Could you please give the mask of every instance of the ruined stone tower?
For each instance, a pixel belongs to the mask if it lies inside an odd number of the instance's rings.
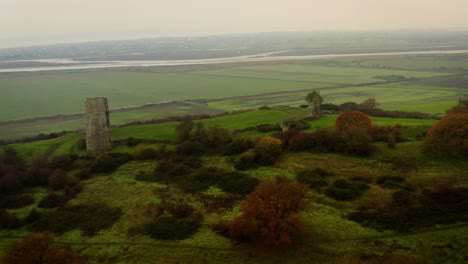
[[[86,144],[88,152],[97,153],[101,153],[106,151],[111,148],[111,144],[109,134],[110,121],[109,120],[109,113],[108,102],[107,98],[100,97],[98,98],[87,98],[85,106],[86,126]]]
[[[320,118],[320,103],[319,98],[313,98],[312,102],[311,102],[309,107],[310,109],[310,116],[314,118]]]

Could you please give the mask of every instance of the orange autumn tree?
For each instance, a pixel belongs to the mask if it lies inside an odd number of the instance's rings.
[[[370,131],[372,125],[370,119],[366,114],[359,111],[348,111],[340,114],[336,120],[335,127],[340,131],[346,131],[355,128],[365,129],[366,131]]]
[[[308,190],[308,185],[294,181],[284,177],[279,177],[271,181],[264,182],[257,187],[247,198],[245,202],[241,207],[242,214],[233,221],[229,227],[231,237],[237,241],[244,242],[254,237],[257,237],[267,244],[276,246],[281,245],[288,245],[292,244],[294,235],[299,233],[301,224],[297,214],[308,204],[305,196]]]
[[[468,113],[455,113],[446,116],[431,127],[426,136],[423,147],[425,152],[438,157],[468,157]]]

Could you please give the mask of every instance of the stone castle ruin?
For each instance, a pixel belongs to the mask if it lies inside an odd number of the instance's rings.
[[[313,98],[313,99],[309,106],[310,114],[311,117],[316,118],[320,118],[320,103],[319,98]]]
[[[109,117],[109,111],[108,102],[107,98],[100,97],[98,98],[87,98],[85,105],[86,127],[86,144],[88,152],[97,153],[101,153],[106,151],[111,148],[111,143],[109,133],[110,122]]]

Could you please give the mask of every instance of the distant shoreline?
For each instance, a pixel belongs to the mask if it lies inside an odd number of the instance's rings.
[[[289,56],[275,56],[276,53],[287,52],[283,51],[242,56],[222,58],[201,59],[183,60],[161,60],[143,61],[139,60],[131,61],[92,61],[66,60],[70,65],[26,67],[0,69],[0,73],[30,72],[47,71],[73,70],[107,68],[130,67],[142,67],[165,66],[199,65],[208,64],[236,63],[239,62],[254,62],[277,61],[300,60],[336,58],[357,57],[380,56],[415,55],[446,54],[463,54],[468,53],[468,50],[426,50],[422,51],[390,52],[364,53],[334,54],[311,55]],[[31,62],[43,62],[47,61],[51,63],[64,61],[62,59],[52,60],[28,60]],[[23,62],[26,60],[18,60],[18,62]]]

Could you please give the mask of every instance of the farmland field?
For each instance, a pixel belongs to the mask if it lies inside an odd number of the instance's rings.
[[[327,103],[360,102],[370,97],[375,97],[380,104],[380,108],[388,110],[417,111],[433,114],[442,114],[457,102],[458,98],[467,95],[467,73],[464,69],[468,67],[464,61],[453,55],[402,56],[397,56],[315,60],[305,61],[250,63],[234,63],[215,65],[172,66],[164,67],[133,67],[113,69],[98,69],[21,73],[0,73],[0,121],[50,116],[59,114],[63,116],[4,123],[0,123],[0,139],[10,139],[68,130],[83,129],[83,118],[78,115],[69,115],[83,112],[85,98],[102,96],[109,97],[110,107],[114,109],[127,107],[111,114],[111,124],[118,125],[138,120],[144,120],[190,114],[215,114],[232,110],[255,109],[263,105],[286,105],[297,106],[304,103],[304,94],[313,89],[319,89]],[[181,105],[168,107],[162,106],[135,108],[146,104],[168,101],[184,101],[186,100],[198,100],[202,103],[191,103],[187,106]]]

